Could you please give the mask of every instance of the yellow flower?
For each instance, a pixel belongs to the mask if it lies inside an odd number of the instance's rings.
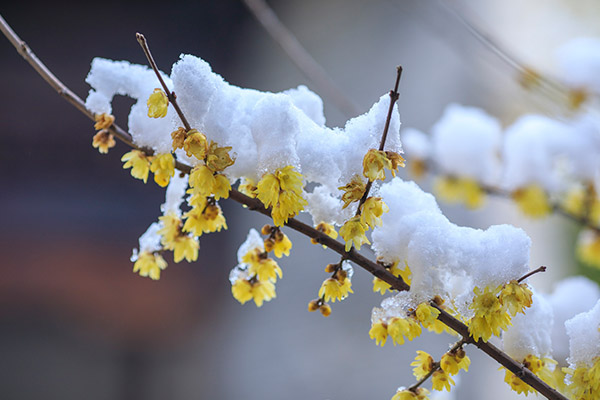
[[[135,178],[142,180],[146,183],[150,169],[150,160],[148,156],[143,152],[139,150],[132,150],[122,156],[121,161],[126,163],[123,166],[124,169],[131,168],[131,175]]]
[[[397,261],[388,269],[394,276],[402,278],[404,282],[410,285],[411,281],[410,277],[412,273],[409,268],[407,263],[405,263],[405,269],[403,270],[399,268],[399,264]],[[383,295],[388,291],[392,291],[390,285],[384,281],[378,278],[374,277],[373,280],[373,292],[379,292]]]
[[[440,391],[444,390],[451,391],[451,385],[454,385],[455,383],[451,377],[451,376],[446,373],[442,370],[438,370],[433,373],[432,378],[432,389],[435,390]]]
[[[184,141],[183,147],[188,157],[194,157],[199,160],[204,160],[207,154],[208,150],[208,142],[206,136],[195,129],[193,129],[187,132],[187,136]]]
[[[269,281],[276,282],[278,276],[280,279],[282,276],[282,271],[276,261],[270,258],[261,258],[256,262],[251,263],[248,270],[251,275],[256,275],[259,281]]]
[[[165,269],[167,267],[167,263],[160,254],[156,253],[152,253],[144,251],[140,253],[134,265],[133,272],[138,272],[140,276],[145,277],[149,277],[153,280],[157,280],[160,279],[160,271]]]
[[[252,293],[253,299],[257,307],[261,307],[264,301],[268,301],[276,297],[275,288],[274,284],[270,281],[257,281],[252,284]]]
[[[314,228],[318,231],[334,239],[338,238],[338,234],[333,225],[323,222],[321,222]],[[318,244],[318,242],[315,238],[311,238],[311,243],[314,244]],[[328,246],[322,246],[325,248]]]
[[[542,187],[536,184],[532,184],[526,187],[518,189],[512,193],[512,197],[521,211],[525,214],[533,218],[540,218],[549,214],[553,210],[549,202],[548,196]]]
[[[244,304],[253,298],[252,291],[252,284],[248,281],[244,279],[237,279],[232,285],[232,296],[242,304]]]
[[[99,131],[107,129],[114,123],[115,119],[113,115],[105,113],[101,113],[103,114],[95,114],[94,117],[95,122],[94,129]]]
[[[420,179],[424,176],[427,171],[427,164],[425,160],[417,159],[411,159],[408,165],[409,167],[410,174],[416,179]]]
[[[592,267],[600,268],[600,234],[599,234],[592,230],[588,229],[581,232],[578,238],[576,252],[579,259],[586,264]]]
[[[346,277],[341,284],[338,279],[330,278],[326,279],[322,284],[319,290],[318,295],[323,298],[326,303],[330,301],[334,302],[337,300],[341,301],[347,297],[349,293],[353,293],[351,286],[351,281]]]
[[[434,365],[434,361],[432,357],[427,353],[423,351],[417,350],[417,356],[413,362],[410,365],[414,367],[413,370],[413,375],[419,380],[423,378],[432,371]]]
[[[148,116],[152,118],[161,118],[166,116],[168,108],[169,102],[168,98],[165,92],[160,89],[156,88],[153,92],[149,97],[147,101],[148,111]]]
[[[206,153],[205,162],[207,166],[211,171],[216,172],[221,172],[229,166],[233,165],[235,161],[230,157],[229,152],[233,147],[219,147],[217,143],[211,141]]]
[[[157,231],[161,236],[161,243],[165,249],[169,250],[173,250],[175,247],[175,241],[177,237],[181,235],[181,221],[179,217],[173,213],[169,213],[169,214],[159,217],[159,221],[163,224],[163,227]]]
[[[500,368],[505,370],[505,376],[504,381],[509,384],[512,390],[519,394],[523,393],[527,396],[529,393],[533,393],[537,392],[530,386],[521,380],[521,379],[511,372],[503,367]]]
[[[421,387],[417,387],[414,392],[410,390],[402,388],[398,389],[398,390],[391,400],[427,400],[429,392],[427,389]]]
[[[199,244],[196,238],[185,235],[181,235],[175,239],[174,248],[174,261],[177,263],[181,261],[185,258],[189,262],[196,261],[198,257]]]
[[[460,348],[453,352],[449,352],[444,354],[440,362],[440,366],[445,373],[452,375],[457,375],[461,368],[467,371],[470,364],[470,358],[467,356],[462,348]]]
[[[388,332],[386,323],[380,320],[371,325],[369,333],[370,338],[375,340],[377,345],[383,346],[387,340]]]
[[[395,152],[391,151],[385,151],[386,156],[389,161],[390,161],[391,165],[390,171],[395,178],[396,174],[398,167],[405,167],[405,159],[399,154]]]
[[[388,159],[385,152],[380,150],[370,149],[367,153],[363,159],[363,175],[371,181],[380,180],[385,180],[385,173],[384,168],[392,169],[392,161]]]
[[[440,313],[440,311],[426,303],[422,303],[418,305],[418,306],[415,312],[416,317],[419,322],[423,325],[423,327],[427,328],[433,325]]]
[[[406,318],[394,317],[389,320],[388,325],[388,332],[389,336],[394,340],[394,344],[404,344],[405,338],[411,341],[416,337],[420,335],[422,331],[420,326],[418,324],[413,318],[410,317]]]
[[[372,228],[382,225],[381,217],[383,213],[389,212],[388,206],[383,202],[381,197],[369,197],[363,204],[361,207],[361,213],[360,217],[362,225]]]
[[[584,217],[588,212],[588,217],[591,222],[597,224],[600,222],[600,200],[597,196],[595,189],[591,186],[589,190],[592,192],[586,193],[585,189],[581,187],[576,187],[570,190],[562,201],[562,208],[570,214],[579,218]],[[585,209],[589,206],[589,210]]]
[[[345,241],[345,250],[349,252],[353,245],[359,250],[362,244],[371,244],[365,235],[367,228],[360,220],[360,216],[355,216],[349,220],[341,227],[339,232],[342,237]]]
[[[280,258],[284,255],[289,256],[289,253],[292,247],[292,243],[289,239],[284,233],[279,230],[278,229],[274,235],[274,242],[273,251],[276,257]]]
[[[344,186],[339,187],[337,188],[345,193],[342,196],[342,200],[344,203],[342,209],[344,209],[353,202],[358,201],[361,199],[366,189],[366,185],[360,176],[354,175],[350,183]]]
[[[271,215],[276,226],[281,226],[287,222],[288,218],[294,216],[308,204],[306,200],[301,196],[303,187],[301,174],[295,171],[293,166],[287,166],[282,168],[278,168],[274,173],[266,173],[257,184],[257,197],[265,206],[265,208],[272,207]]]
[[[185,128],[181,127],[179,127],[179,128],[171,133],[172,143],[172,148],[174,152],[176,149],[183,148],[186,137],[186,132]]]
[[[475,209],[481,206],[485,198],[485,193],[478,183],[474,179],[468,178],[460,178],[449,176],[444,176],[436,179],[434,186],[434,190],[440,198],[449,203],[458,203],[463,204],[468,208]]]
[[[195,236],[200,236],[204,233],[218,232],[222,229],[227,229],[227,225],[221,209],[218,204],[217,204],[212,200],[204,206],[196,207],[184,214],[184,218],[187,218],[182,231],[190,232]]]
[[[476,286],[474,290],[475,295],[473,302],[469,307],[475,314],[469,322],[469,332],[477,342],[480,338],[486,343],[492,335],[499,335],[501,330],[511,325],[510,317],[495,294],[499,289],[492,290],[487,286],[483,292]]]
[[[157,184],[162,187],[166,187],[171,179],[174,175],[175,162],[173,157],[170,153],[166,153],[154,157],[152,161],[150,166],[150,170],[154,173],[154,179]]]
[[[525,313],[524,309],[530,307],[532,303],[532,293],[525,283],[521,284],[515,280],[511,280],[508,284],[504,285],[500,293],[499,298],[502,305],[506,307],[511,316],[515,316],[518,312]]]
[[[106,129],[103,129],[94,135],[92,145],[93,147],[98,149],[101,154],[106,154],[110,148],[113,148],[116,144],[113,134],[109,133]]]
[[[256,184],[253,179],[247,178],[242,178],[242,180],[238,187],[238,190],[242,193],[249,197],[254,198],[256,197],[256,188],[257,190]]]

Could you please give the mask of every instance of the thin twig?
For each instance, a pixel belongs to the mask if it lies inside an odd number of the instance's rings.
[[[510,371],[518,375],[521,379],[550,400],[567,400],[565,397],[550,387],[533,373],[514,360],[504,352],[488,342],[475,341],[471,338],[466,325],[436,305],[431,304],[440,311],[439,320],[462,336],[466,343],[472,343]],[[393,275],[383,267],[361,255],[353,249],[346,253],[344,245],[311,227],[291,217],[285,225],[327,246],[339,254],[345,254],[345,258],[352,261],[378,278],[389,284],[393,288],[400,291],[406,291],[411,288],[400,278]],[[270,210],[265,208],[260,200],[251,198],[234,189],[230,193],[231,199],[245,205],[250,209],[261,213],[269,217],[272,216]],[[23,44],[9,27],[0,15],[0,23],[1,29],[21,54],[20,46]],[[33,53],[27,47],[24,57],[45,80],[54,87],[52,83],[43,76],[39,67],[44,65],[35,57],[30,57]],[[77,106],[76,103],[85,104],[78,96],[69,91],[72,95],[74,100],[71,104],[75,106],[84,114],[89,117],[90,113],[87,109]],[[177,162],[175,166],[183,172],[189,173],[191,167]],[[59,88],[67,89],[65,85],[52,75],[59,84]],[[115,131],[122,131],[122,129],[115,126]]]
[[[317,91],[321,93],[327,98],[331,100],[334,105],[348,117],[354,116],[358,114],[358,107],[348,100],[325,71],[302,45],[289,29],[282,23],[275,13],[264,0],[242,0],[258,22],[260,23],[270,36],[284,51],[297,68],[311,81],[315,84]]]
[[[526,274],[517,280],[518,283],[520,283],[524,280],[533,275],[540,272],[545,272],[547,268],[546,266],[540,266],[540,267]]]
[[[138,42],[142,48],[149,62],[164,90],[168,97],[169,101],[173,106],[181,120],[186,130],[186,131],[190,131],[191,127],[177,103],[176,100],[176,96],[174,92],[171,92],[163,79],[161,74],[153,58],[147,43],[146,39],[143,34],[136,33],[136,38]]]

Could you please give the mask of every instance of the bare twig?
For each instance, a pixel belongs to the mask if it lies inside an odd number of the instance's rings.
[[[519,283],[523,281],[529,277],[537,273],[541,272],[545,272],[547,268],[546,266],[540,266],[540,267],[532,271],[531,271],[520,278],[516,281]]]
[[[307,51],[293,34],[280,20],[275,13],[264,0],[242,0],[251,12],[255,18],[263,27],[274,41],[278,43],[290,59],[303,74],[311,81],[315,84],[317,91],[321,93],[327,98],[331,100],[334,105],[348,117],[354,116],[358,114],[358,108],[351,102],[346,97],[336,85],[326,72]]]
[[[519,376],[521,380],[528,384],[550,400],[567,400],[565,397],[550,387],[538,377],[495,346],[488,342],[474,341],[470,335],[466,325],[433,303],[431,304],[440,311],[439,320],[462,336],[466,343],[472,343],[506,368]],[[393,275],[383,267],[361,255],[353,249],[346,253],[344,245],[311,227],[291,217],[285,225],[311,238],[333,250],[347,259],[352,261],[386,283],[396,290],[403,291],[411,289],[402,279]],[[0,16],[0,24],[2,31],[24,57],[44,79],[56,89],[59,94],[66,89],[73,100],[69,102],[87,116],[93,118],[90,112],[84,107],[77,106],[77,104],[84,105],[83,101],[48,71],[38,59],[33,54],[29,48],[24,53],[21,49],[24,44]],[[231,199],[245,205],[250,209],[270,217],[271,213],[269,209],[265,209],[260,200],[251,198],[236,190],[231,190],[230,195]],[[190,173],[190,166],[177,162],[176,167],[186,173]],[[124,131],[115,125],[115,132]],[[48,77],[53,79],[47,79],[43,72],[46,71]]]

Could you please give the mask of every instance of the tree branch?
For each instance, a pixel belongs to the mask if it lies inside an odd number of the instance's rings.
[[[466,325],[433,303],[431,304],[440,311],[438,319],[461,335],[466,343],[472,343],[509,370],[518,375],[521,379],[550,400],[567,400],[565,397],[550,387],[538,377],[495,346],[488,342],[474,341],[470,336]],[[311,227],[291,217],[286,225],[328,247],[387,283],[396,290],[403,291],[411,289],[401,278],[395,276],[381,266],[358,253],[354,248],[346,253],[344,245]],[[47,82],[81,112],[93,120],[93,114],[85,108],[83,101],[56,78],[10,28],[4,19],[0,15],[0,29],[13,44],[17,50]],[[265,209],[260,200],[251,198],[234,189],[230,193],[231,199],[245,205],[250,209],[270,217],[271,213],[269,209]],[[137,148],[131,141],[129,134],[123,133],[119,138],[132,147]],[[177,161],[177,168],[186,173],[190,173],[191,167]],[[113,124],[114,132],[125,132],[124,130]],[[150,154],[148,150],[141,149]]]

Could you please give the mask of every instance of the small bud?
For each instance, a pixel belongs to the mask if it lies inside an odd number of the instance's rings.
[[[335,278],[341,283],[343,283],[347,277],[347,272],[341,269],[339,269],[335,274]]]
[[[313,244],[317,244],[319,243],[317,239],[313,238],[311,238],[311,243]]]
[[[308,310],[309,312],[313,312],[320,308],[319,304],[317,299],[313,300],[308,303]]]
[[[273,249],[275,245],[275,241],[274,239],[269,237],[270,238],[265,239],[264,242],[264,247],[266,252],[271,252]]]
[[[444,304],[444,300],[438,295],[436,295],[433,299],[433,301],[436,305],[441,306]]]
[[[262,227],[261,232],[261,234],[266,235],[267,235],[271,234],[272,228],[270,225],[266,224]]]
[[[331,307],[328,305],[330,304],[324,304],[320,306],[319,310],[324,317],[328,317],[331,313]]]
[[[148,111],[148,116],[152,118],[161,118],[167,115],[168,107],[169,102],[166,93],[157,87],[149,97],[147,101]]]
[[[333,273],[339,266],[339,264],[328,264],[325,269],[325,272],[329,273]]]

